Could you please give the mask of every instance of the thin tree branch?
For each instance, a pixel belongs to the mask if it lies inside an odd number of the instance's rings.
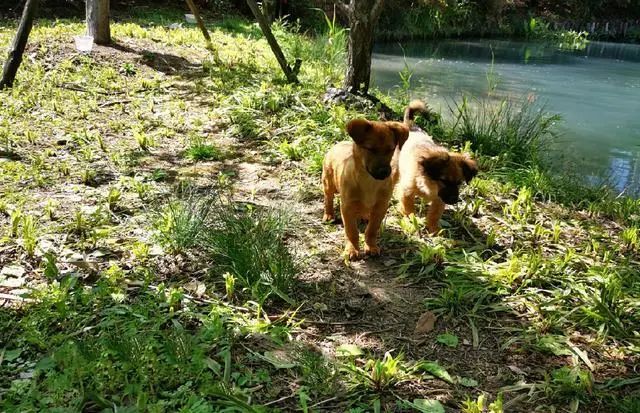
[[[193,0],[186,0],[188,6],[195,18],[198,26],[202,32],[208,46],[211,46],[211,38],[207,29],[202,19],[198,9]]]
[[[245,0],[251,10],[259,24],[259,25],[277,60],[289,83],[298,83],[297,75],[288,64],[284,55],[284,54],[272,32],[266,18],[258,6],[255,0]],[[294,69],[298,70],[302,61],[294,63]]]

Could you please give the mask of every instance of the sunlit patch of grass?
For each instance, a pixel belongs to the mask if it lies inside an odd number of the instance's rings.
[[[200,140],[193,140],[190,145],[185,152],[186,157],[195,161],[211,161],[220,160],[223,156],[221,152],[217,147],[213,145]]]
[[[241,387],[263,385],[269,381],[268,367],[257,370],[247,370],[240,359],[230,357],[235,334],[246,334],[250,321],[233,312],[222,303],[215,304],[209,312],[195,313],[190,311],[178,315],[170,309],[190,307],[183,295],[172,293],[166,288],[131,296],[122,293],[113,275],[122,271],[109,269],[112,277],[91,290],[84,290],[68,278],[42,295],[43,302],[32,307],[28,313],[18,321],[27,343],[12,338],[4,342],[14,352],[37,355],[37,363],[31,370],[37,379],[15,379],[5,393],[0,405],[6,411],[21,411],[54,409],[70,405],[116,406],[148,410],[215,406],[227,408],[231,399],[238,405],[248,405],[248,400]],[[94,310],[101,321],[97,324],[92,321],[94,314],[81,311],[88,301],[95,304]],[[193,397],[193,391],[206,386],[213,398]],[[191,377],[194,381],[185,385],[183,377]],[[226,388],[227,384],[238,389],[231,391]],[[51,396],[45,398],[39,397],[44,392]],[[91,335],[77,332],[91,330]],[[67,339],[72,333],[74,340]]]
[[[381,392],[395,385],[399,382],[408,377],[410,371],[403,361],[403,357],[401,354],[395,357],[388,351],[382,359],[370,359],[361,367],[349,362],[345,366],[346,371],[349,372],[355,382],[368,388],[376,392]]]

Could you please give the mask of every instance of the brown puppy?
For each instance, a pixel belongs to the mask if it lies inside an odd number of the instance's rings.
[[[340,208],[346,237],[345,254],[350,259],[359,258],[359,243],[358,220],[367,218],[368,222],[365,232],[365,253],[371,255],[379,255],[380,250],[377,244],[377,237],[381,223],[386,213],[393,190],[392,173],[392,159],[397,148],[401,147],[408,137],[409,127],[399,122],[381,122],[356,119],[348,123],[347,130],[354,142],[341,142],[333,146],[326,154],[323,165],[322,180],[324,192],[324,212],[323,221],[334,221],[334,194],[339,193],[341,197]]]
[[[399,156],[399,175],[394,175],[394,182],[398,183],[398,193],[400,200],[400,212],[406,215],[414,213],[414,204],[415,196],[419,196],[431,203],[427,215],[427,229],[434,234],[439,231],[439,221],[444,211],[446,204],[456,204],[459,200],[459,188],[463,182],[469,182],[478,172],[477,164],[468,155],[450,152],[445,148],[434,143],[433,139],[424,131],[413,124],[414,117],[416,112],[426,112],[426,107],[422,101],[413,101],[405,111],[404,122],[411,130],[409,137],[403,146]]]

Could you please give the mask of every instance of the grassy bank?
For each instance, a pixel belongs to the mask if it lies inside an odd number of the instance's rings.
[[[554,29],[552,24],[539,17],[515,17],[490,23],[476,18],[473,13],[467,12],[458,14],[444,14],[430,8],[408,10],[400,14],[388,14],[381,18],[381,24],[376,36],[381,41],[429,40],[459,38],[500,38],[524,40],[551,44],[561,49],[572,50],[583,49],[592,37],[587,31]],[[634,36],[619,41],[637,42]]]
[[[571,13],[571,6],[530,4],[497,1],[486,3],[478,3],[464,1],[451,3],[406,4],[398,1],[386,2],[386,12],[382,14],[380,27],[376,36],[382,41],[458,38],[497,38],[520,39],[552,43],[564,48],[575,48],[584,47],[587,39],[635,43],[640,42],[640,29],[634,16],[638,12],[635,6],[625,12],[607,13],[584,10],[580,13]]]
[[[117,46],[80,55],[74,51],[71,37],[84,29],[79,21],[38,21],[15,88],[0,92],[0,402],[1,411],[147,411],[151,412],[276,411],[480,411],[491,404],[493,411],[555,410],[636,412],[640,405],[636,368],[640,360],[640,279],[638,275],[638,200],[620,199],[561,180],[547,169],[540,144],[553,137],[553,118],[531,107],[464,105],[454,109],[454,121],[423,125],[442,141],[475,153],[483,170],[466,190],[463,203],[446,211],[441,236],[427,237],[422,216],[401,219],[393,205],[383,226],[381,258],[347,264],[341,259],[342,227],[320,224],[322,206],[319,176],[322,157],[332,143],[346,139],[344,124],[355,116],[378,117],[375,107],[322,103],[326,87],[340,83],[344,61],[344,33],[335,27],[314,39],[299,34],[291,27],[274,28],[289,58],[302,57],[301,85],[286,84],[257,26],[231,17],[210,26],[217,55],[206,51],[200,32],[192,27],[169,29],[177,13],[163,11],[120,20],[112,27]],[[13,21],[0,24],[0,46],[6,47],[16,26]],[[399,113],[406,103],[406,95],[381,97]]]

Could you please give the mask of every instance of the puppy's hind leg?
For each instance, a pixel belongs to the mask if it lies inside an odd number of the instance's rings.
[[[323,170],[322,179],[324,195],[324,207],[323,222],[330,222],[334,221],[335,217],[334,208],[334,196],[337,191],[333,182],[333,178],[332,173],[326,170]]]
[[[402,215],[407,216],[415,212],[414,196],[413,192],[407,192],[403,191],[400,198],[399,209]]]

